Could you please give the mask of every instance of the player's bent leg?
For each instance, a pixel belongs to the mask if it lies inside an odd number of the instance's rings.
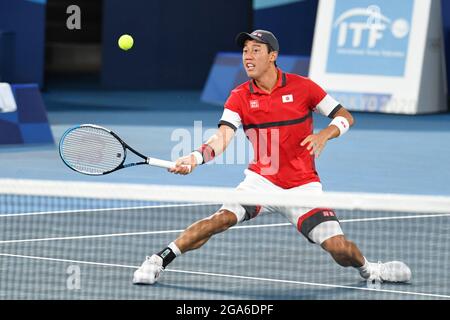
[[[338,264],[344,267],[353,266],[351,267],[359,268],[363,266],[365,261],[364,257],[356,245],[352,242],[346,239],[335,214],[331,209],[319,209],[316,214],[309,217],[310,221],[307,219],[302,223],[301,230],[302,232],[310,242],[320,245],[325,250],[329,253]]]
[[[213,235],[224,231],[237,223],[238,221],[237,215],[227,209],[222,209],[209,217],[198,221],[190,226],[173,242],[169,244],[169,246],[158,253],[146,258],[140,267],[134,272],[133,279],[133,284],[154,284],[159,278],[167,265],[174,260],[176,256],[180,255],[185,252],[199,248],[209,240]]]
[[[364,266],[364,258],[357,246],[352,242],[346,239],[344,235],[338,235],[328,239],[321,243],[321,247],[329,253],[338,264],[344,267],[348,267],[351,266],[356,268]]]
[[[371,263],[364,257],[356,245],[345,238],[336,215],[332,209],[322,208],[315,208],[305,213],[301,212],[290,212],[289,216],[291,221],[297,221],[297,228],[310,242],[318,244],[327,251],[339,265],[346,267],[351,266],[356,268],[364,279],[369,279],[381,282],[408,282],[411,278],[411,270],[405,263],[398,261]]]
[[[354,243],[348,240],[342,235],[332,237],[324,241],[320,246],[327,251],[339,265],[346,267],[351,266],[356,268],[364,279],[367,279],[380,282],[407,282],[411,280],[411,270],[405,263],[398,261],[392,261],[384,263],[379,262],[375,263],[368,262]]]
[[[209,217],[196,222],[187,228],[175,241],[176,244],[182,253],[200,248],[202,246],[215,234],[220,233],[225,231],[237,223],[238,221],[236,214],[226,209],[220,209],[219,211]]]
[[[188,251],[200,248],[215,234],[222,232],[242,221],[251,219],[261,214],[263,210],[260,206],[245,206],[235,203],[224,204],[216,213],[209,217],[196,222],[190,226],[173,242],[168,245],[168,247],[146,259],[139,269],[135,271],[133,283],[151,284],[157,281],[166,266],[178,256]],[[246,177],[244,181],[240,183],[236,190],[264,190],[271,186],[271,183],[266,180],[259,175],[250,171],[246,170]]]

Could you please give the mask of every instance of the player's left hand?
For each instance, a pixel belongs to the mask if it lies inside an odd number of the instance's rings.
[[[317,159],[319,157],[326,144],[328,140],[328,136],[325,135],[325,134],[319,133],[318,134],[314,134],[310,135],[304,139],[301,143],[301,147],[306,145],[307,150],[310,152],[310,155],[314,155]]]

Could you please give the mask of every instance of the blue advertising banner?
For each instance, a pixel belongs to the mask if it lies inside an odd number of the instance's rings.
[[[334,10],[330,44],[327,66],[327,73],[339,73],[373,75],[400,77],[404,75],[409,44],[412,16],[415,0],[398,0],[394,1],[388,0],[336,0]]]
[[[44,81],[46,15],[46,0],[0,0],[0,81],[12,83],[36,83],[42,88]]]
[[[17,144],[54,143],[52,133],[49,125],[45,106],[37,84],[14,84],[10,86],[10,93],[7,92],[3,85],[0,94],[0,99],[3,102],[0,107],[0,144]]]

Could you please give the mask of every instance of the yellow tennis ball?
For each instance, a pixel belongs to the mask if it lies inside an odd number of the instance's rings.
[[[126,51],[132,48],[134,42],[133,38],[129,35],[127,34],[125,34],[121,36],[118,41],[118,44],[121,49]]]

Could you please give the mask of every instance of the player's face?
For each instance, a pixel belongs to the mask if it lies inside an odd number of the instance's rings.
[[[244,67],[248,77],[255,79],[258,79],[268,71],[271,65],[274,60],[274,52],[270,53],[269,52],[267,45],[253,40],[247,40],[244,45],[242,58]]]

